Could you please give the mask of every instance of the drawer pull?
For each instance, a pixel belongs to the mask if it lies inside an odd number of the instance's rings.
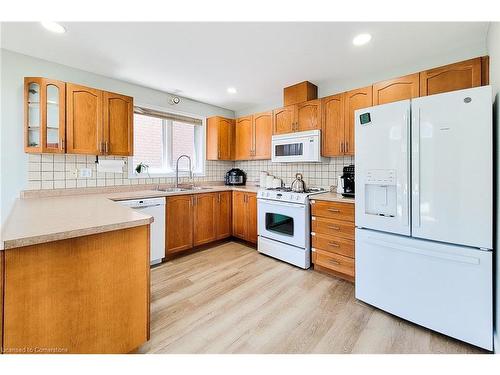
[[[328,208],[328,211],[338,213],[340,213],[340,210],[338,209],[332,208]]]
[[[340,265],[340,262],[339,262],[335,260],[329,259],[328,262],[336,265]]]
[[[330,225],[326,226],[330,229],[335,230],[340,230],[340,227],[332,225]]]
[[[340,245],[336,243],[332,242],[328,242],[328,245],[334,247],[340,247]]]

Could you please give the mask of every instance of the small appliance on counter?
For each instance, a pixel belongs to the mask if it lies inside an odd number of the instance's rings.
[[[342,186],[342,190],[341,194],[345,197],[354,197],[355,195],[355,168],[353,164],[344,167],[342,176],[340,177],[343,182],[341,186]]]
[[[243,170],[236,168],[234,168],[226,172],[225,179],[225,185],[245,185],[246,181],[246,174]]]

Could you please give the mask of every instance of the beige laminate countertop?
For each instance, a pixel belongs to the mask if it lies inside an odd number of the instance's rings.
[[[349,203],[353,204],[355,203],[355,199],[354,198],[344,197],[340,194],[331,192],[327,192],[325,193],[317,194],[310,196],[310,200],[327,201],[336,202]]]
[[[81,190],[77,196],[63,192],[59,194],[52,192],[40,192],[40,197],[22,198],[17,200],[3,228],[0,246],[0,250],[9,249],[60,240],[150,224],[154,220],[151,216],[143,214],[114,202],[122,200],[172,196],[236,190],[256,193],[259,187],[251,186],[232,187],[228,186],[211,186],[205,189],[177,192],[166,192],[151,189],[85,194]]]

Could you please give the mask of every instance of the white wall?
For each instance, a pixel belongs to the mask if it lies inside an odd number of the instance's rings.
[[[488,54],[485,43],[484,45],[466,46],[462,49],[443,52],[443,54],[420,60],[412,61],[407,64],[395,67],[389,64],[386,70],[375,72],[367,75],[345,76],[340,80],[326,80],[319,82],[314,82],[318,87],[318,96],[319,98],[370,85],[377,82],[409,74],[440,66]],[[250,114],[274,109],[283,106],[283,101],[271,103],[262,103],[236,112],[236,117],[244,116]]]
[[[490,57],[490,82],[493,87],[494,99],[494,128],[496,132],[496,149],[495,147],[496,175],[495,191],[496,197],[496,233],[494,254],[496,267],[495,280],[496,311],[495,318],[495,349],[496,353],[500,353],[500,279],[499,275],[500,267],[500,256],[499,252],[500,246],[500,222],[498,219],[500,216],[500,189],[498,185],[498,181],[500,174],[500,153],[499,149],[500,141],[500,132],[498,128],[500,125],[500,23],[496,22],[492,22],[489,28],[487,40],[487,46]]]
[[[23,152],[23,77],[28,76],[39,76],[71,82],[120,93],[134,97],[135,103],[166,107],[170,94],[106,77],[92,73],[2,49],[1,60],[1,105],[0,152],[2,156],[0,164],[0,170],[4,172],[1,187],[1,223],[3,223],[20,191],[27,187],[28,179],[28,155]],[[180,104],[172,107],[173,110],[198,115],[205,117],[216,115],[234,118],[234,112],[229,110],[188,99],[182,98]]]

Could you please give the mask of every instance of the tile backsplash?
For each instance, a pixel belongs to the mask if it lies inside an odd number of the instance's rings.
[[[127,165],[128,161],[128,157],[99,156],[100,159],[109,160],[124,160],[125,164],[124,173],[104,173],[96,171],[95,156],[75,155],[29,154],[28,179],[28,190],[95,187],[129,185],[146,184],[175,184],[175,177],[161,178],[128,178]],[[225,172],[233,167],[234,163],[230,161],[206,161],[205,170],[205,176],[194,178],[195,182],[220,181],[224,179]],[[76,171],[83,168],[88,168],[92,170],[92,176],[88,178],[84,178],[78,177]],[[180,178],[180,181],[186,182],[187,178]]]
[[[282,179],[284,184],[289,186],[295,178],[295,174],[299,172],[303,175],[306,186],[317,187],[323,187],[327,188],[332,185],[337,186],[337,177],[342,174],[344,166],[354,163],[354,156],[344,156],[346,157],[327,158],[321,163],[273,163],[269,160],[251,161],[239,161],[235,162],[235,167],[244,170],[247,174],[247,181],[254,182],[258,184],[261,171],[265,171],[274,176]]]
[[[106,173],[96,172],[95,156],[75,155],[30,154],[28,164],[28,190],[95,187],[129,185],[146,184],[174,184],[176,179],[172,177],[164,178],[128,178],[127,165],[129,159],[125,157],[101,156],[99,158],[107,160],[125,160],[124,173]],[[251,184],[258,184],[260,171],[265,171],[274,176],[282,179],[286,185],[290,185],[298,171],[303,174],[307,186],[318,186],[327,187],[331,185],[336,185],[337,176],[341,174],[343,166],[348,165],[354,162],[354,157],[327,158],[324,163],[273,163],[269,160],[259,161],[206,161],[204,177],[194,177],[195,183],[214,181],[223,181],[225,172],[234,167],[242,169],[247,173],[247,181]],[[77,171],[83,168],[88,168],[92,170],[92,176],[87,178],[79,177]],[[181,181],[187,181],[187,178],[181,178]]]

